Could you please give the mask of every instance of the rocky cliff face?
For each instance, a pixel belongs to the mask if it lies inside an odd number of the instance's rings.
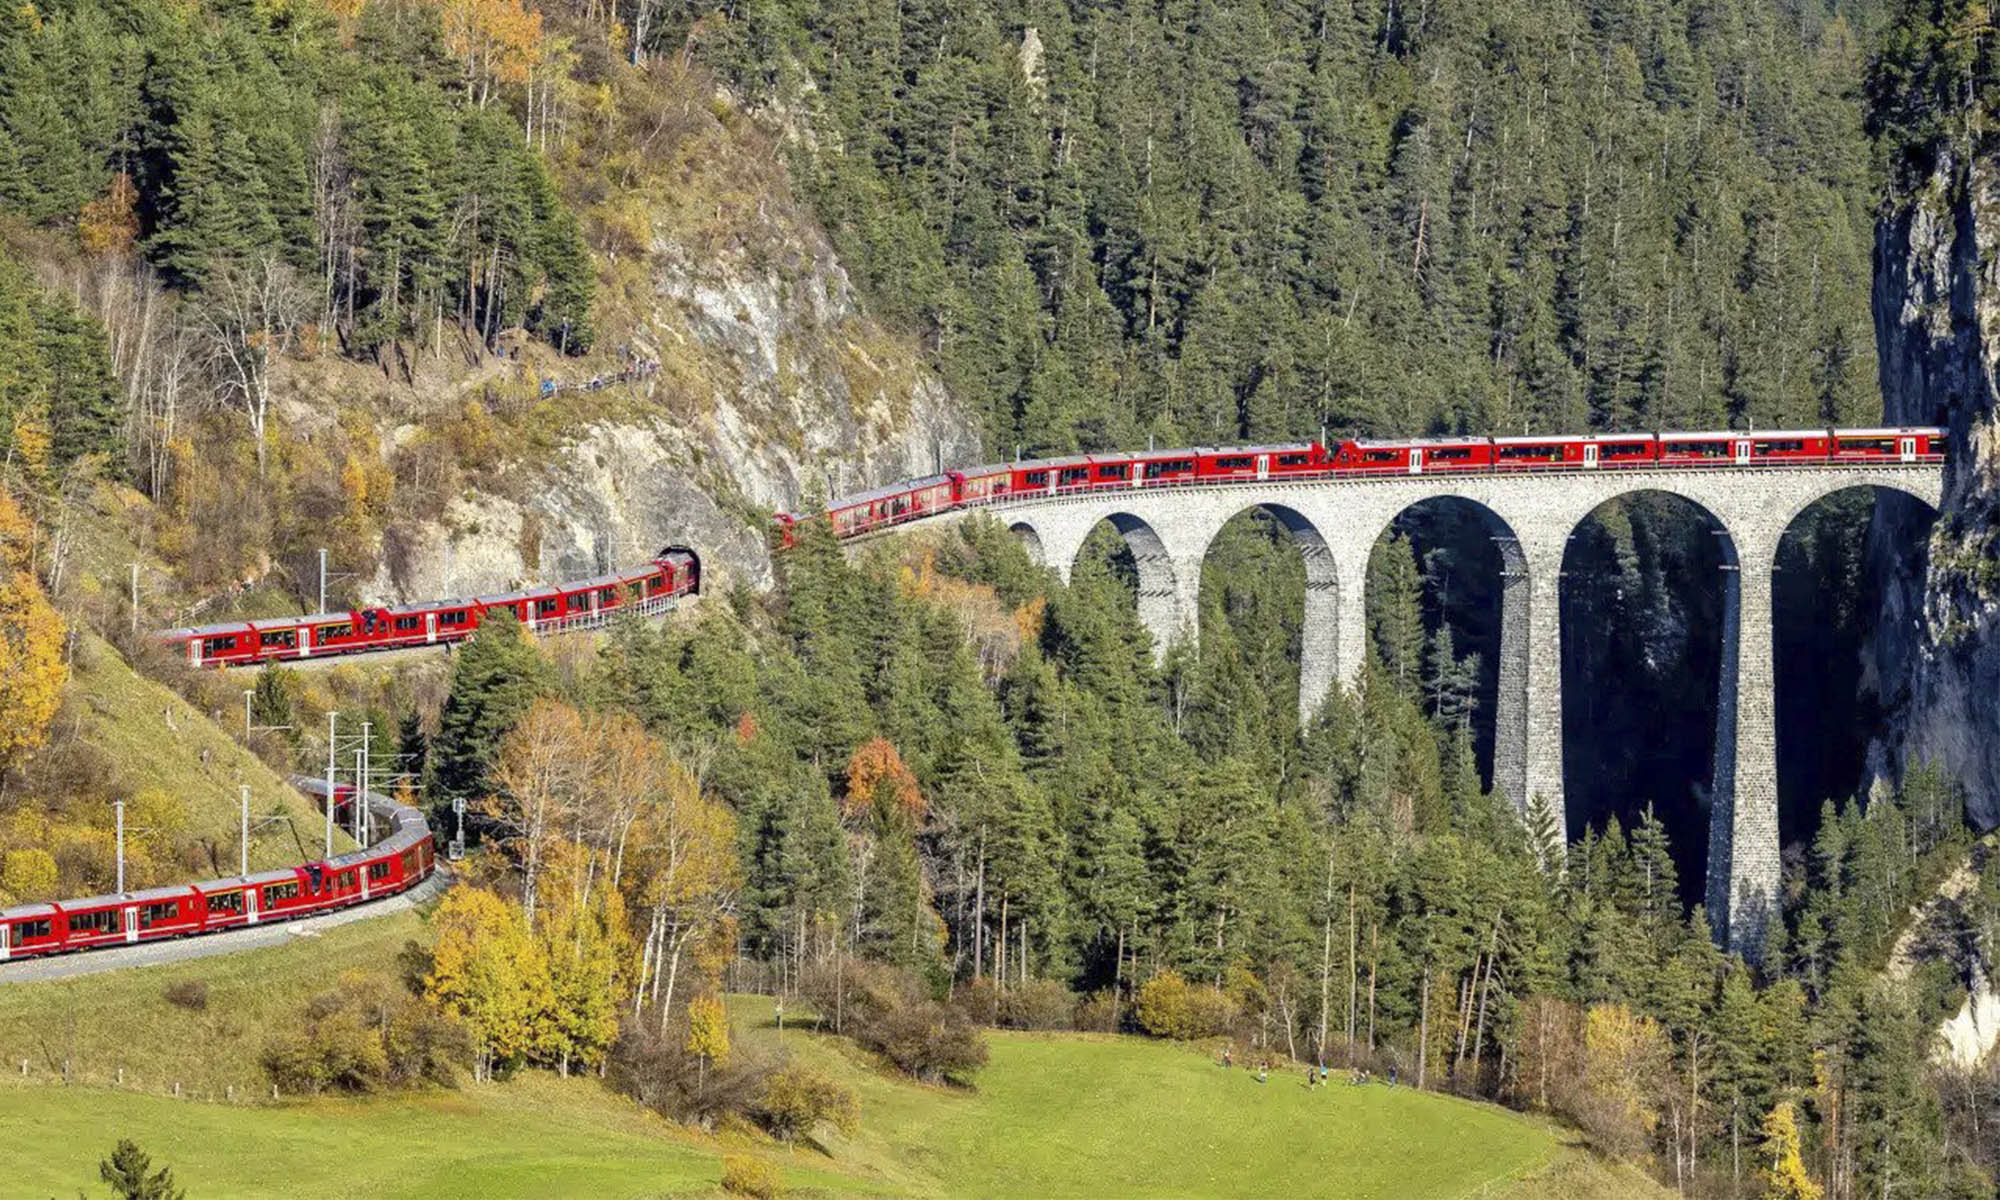
[[[785,172],[740,118],[720,122],[699,106],[686,106],[694,127],[650,194],[638,187],[619,199],[626,211],[651,203],[644,244],[601,262],[600,308],[610,311],[601,345],[659,365],[651,376],[610,389],[589,410],[611,414],[571,422],[554,453],[524,454],[448,503],[441,519],[392,525],[365,600],[380,601],[485,592],[531,582],[574,578],[645,559],[664,544],[688,544],[702,554],[711,584],[768,584],[767,518],[814,495],[838,494],[977,460],[979,432],[921,361],[915,346],[870,319],[823,232],[793,195]],[[579,368],[545,361],[518,378]]]
[[[1934,760],[1967,786],[1971,816],[1985,828],[2000,824],[2000,392],[1996,392],[1996,365],[2000,363],[2000,144],[1944,152],[1930,172],[1891,203],[1878,224],[1873,301],[1886,420],[1894,424],[1945,424],[1952,432],[1943,508],[1930,532],[1928,562],[1916,561],[1909,548],[1923,543],[1929,514],[1914,504],[1883,504],[1871,530],[1872,547],[1890,575],[1870,669],[1892,714],[1894,733],[1870,755],[1877,775],[1894,774],[1904,762]]]

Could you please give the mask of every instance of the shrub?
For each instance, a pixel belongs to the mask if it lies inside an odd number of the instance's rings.
[[[332,990],[313,997],[306,1005],[299,1027],[275,1037],[266,1047],[261,1060],[268,1076],[281,1090],[314,1094],[330,1090],[360,1093],[423,1084],[452,1086],[471,1053],[464,1027],[382,976],[350,973]]]
[[[986,1046],[963,1009],[932,1000],[915,975],[885,964],[863,961],[842,963],[838,968],[822,966],[806,973],[802,993],[823,1016],[837,1017],[838,1031],[889,1060],[898,1069],[925,1081],[968,1082],[970,1074],[986,1062]]]
[[[854,1094],[823,1074],[804,1065],[792,1063],[770,1077],[757,1108],[757,1118],[772,1135],[790,1143],[802,1135],[809,1137],[820,1124],[830,1124],[843,1133],[851,1134],[858,1124],[859,1104]]]
[[[786,1190],[782,1179],[774,1167],[762,1160],[748,1155],[733,1154],[724,1156],[721,1186],[726,1193],[766,1200],[784,1195]]]
[[[1009,1028],[1032,1030],[1065,1030],[1074,1028],[1078,998],[1064,984],[1052,979],[1038,979],[1005,993],[1002,1004],[1002,1023]]]
[[[1236,1007],[1229,997],[1214,987],[1189,984],[1176,970],[1159,972],[1140,987],[1137,998],[1137,1014],[1140,1026],[1156,1036],[1185,1041],[1217,1035],[1227,1030],[1236,1017]]]
[[[184,979],[167,984],[162,991],[163,998],[174,1006],[192,1011],[205,1011],[208,1004],[208,986],[204,980],[194,979]]]
[[[711,1062],[704,1066],[686,1047],[685,1026],[663,1032],[651,1021],[627,1022],[607,1058],[606,1074],[612,1085],[645,1106],[669,1118],[711,1127],[722,1117],[753,1113],[765,1091],[770,1065],[740,1050],[723,1063]]]
[[[1122,1014],[1115,989],[1105,989],[1089,995],[1078,1006],[1076,1017],[1076,1028],[1083,1031],[1105,1033],[1117,1032]]]

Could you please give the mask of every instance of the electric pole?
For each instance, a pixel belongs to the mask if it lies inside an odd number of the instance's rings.
[[[250,818],[250,790],[248,784],[240,785],[240,864],[239,873],[241,877],[248,878],[248,867]]]
[[[114,808],[116,828],[115,838],[116,842],[116,893],[122,897],[125,893],[124,815],[125,802],[121,800],[114,802]]]
[[[325,842],[324,857],[331,858],[336,795],[335,780],[335,743],[338,712],[329,712],[329,736],[326,781]]]

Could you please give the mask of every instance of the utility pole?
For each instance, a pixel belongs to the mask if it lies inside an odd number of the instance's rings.
[[[246,745],[250,738],[253,726],[252,719],[252,706],[254,689],[245,689],[243,693],[244,699],[244,738]]]
[[[370,732],[372,723],[364,721],[362,727],[361,769],[357,778],[358,787],[356,820],[362,831],[362,836],[357,839],[365,847],[372,835],[372,816],[368,810],[367,798],[372,786]]]
[[[325,840],[324,857],[331,858],[336,793],[335,782],[335,743],[338,712],[329,712],[329,737],[326,780]]]
[[[365,752],[357,747],[354,754],[355,764],[355,793],[351,815],[352,835],[357,845],[364,845],[362,831],[362,814],[365,808],[365,789],[364,776]]]
[[[240,877],[248,878],[248,869],[250,815],[250,790],[248,784],[240,785]]]
[[[326,547],[318,548],[319,579],[318,594],[318,605],[316,612],[326,612],[327,553]]]
[[[130,563],[130,629],[132,633],[136,634],[138,611],[139,563],[134,561]]]
[[[124,817],[124,800],[114,801],[114,808],[116,828],[115,838],[116,842],[116,893],[122,897],[125,893]]]

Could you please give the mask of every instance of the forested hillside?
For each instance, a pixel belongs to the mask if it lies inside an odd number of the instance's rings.
[[[1859,94],[1870,6],[1714,2],[1300,3],[860,3],[825,6],[790,0],[718,9],[706,0],[671,0],[663,43],[686,38],[751,96],[781,101],[800,129],[802,170],[839,243],[885,309],[922,331],[951,384],[983,414],[994,450],[1265,439],[1318,432],[1396,433],[1733,426],[1871,420],[1878,415],[1868,297],[1872,193]]]

